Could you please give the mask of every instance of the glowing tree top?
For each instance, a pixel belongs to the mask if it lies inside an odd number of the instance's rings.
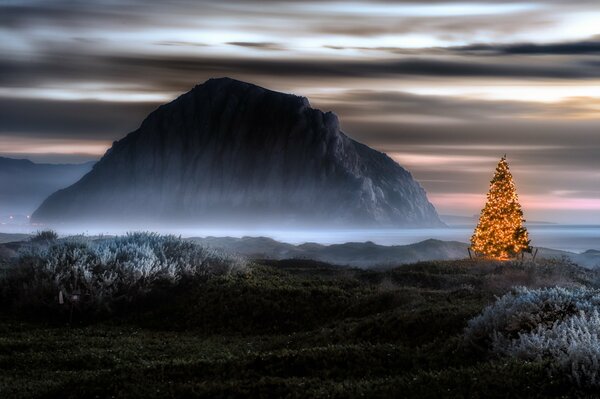
[[[523,212],[519,203],[515,185],[504,155],[498,164],[487,195],[487,202],[481,213],[477,226],[471,239],[471,249],[476,253],[486,257],[498,259],[507,259],[515,256],[523,252],[531,252],[530,241],[524,223]]]

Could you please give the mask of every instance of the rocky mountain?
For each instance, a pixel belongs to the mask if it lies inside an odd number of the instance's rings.
[[[182,223],[237,226],[244,223],[284,226],[436,226],[443,225],[423,189],[408,172],[387,156],[347,137],[341,130],[336,115],[311,108],[306,98],[272,91],[250,84],[226,78],[208,81],[151,113],[137,130],[115,143],[90,172],[75,184],[50,196],[33,215],[35,220],[45,222],[63,222],[101,221],[108,223]]]
[[[47,164],[35,163],[25,159],[16,159],[0,157],[0,204],[0,220],[7,222],[17,218],[23,218],[32,213],[50,195],[57,190],[72,185],[92,169],[93,163],[75,164]]]

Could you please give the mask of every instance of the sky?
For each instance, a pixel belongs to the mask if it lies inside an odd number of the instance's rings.
[[[150,111],[212,77],[231,77],[280,91],[306,96],[314,107],[337,113],[345,134],[387,154],[409,170],[423,186],[440,214],[476,215],[483,206],[488,185],[499,158],[506,153],[527,219],[570,223],[600,223],[600,4],[598,0],[474,1],[435,0],[335,1],[246,0],[242,1],[32,0],[0,0],[0,155],[50,162],[79,162],[99,158],[114,141],[135,130]]]

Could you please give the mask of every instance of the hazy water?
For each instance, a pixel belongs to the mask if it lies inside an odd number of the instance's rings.
[[[193,229],[169,230],[163,232],[181,235],[185,237],[224,236],[238,237],[249,236],[263,236],[272,238],[279,241],[295,244],[310,242],[329,244],[370,241],[382,245],[403,245],[417,242],[432,238],[442,240],[468,242],[473,230],[473,226],[455,226],[447,228],[423,229],[375,229],[353,230],[297,230],[243,229],[238,230],[232,229],[223,230],[219,229]],[[591,249],[600,250],[600,225],[534,225],[528,227],[533,247],[543,247],[564,250],[574,252],[581,252]],[[14,233],[18,232],[27,233],[37,230],[29,226],[16,226],[2,225],[0,231],[8,233]],[[62,231],[58,229],[59,234],[67,234],[84,233],[89,235],[102,233],[109,234],[121,234],[127,231],[104,231],[98,230],[72,231]]]

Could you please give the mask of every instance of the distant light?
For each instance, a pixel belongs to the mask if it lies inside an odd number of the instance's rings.
[[[11,216],[9,216],[9,219],[13,219],[14,218],[11,214]]]

